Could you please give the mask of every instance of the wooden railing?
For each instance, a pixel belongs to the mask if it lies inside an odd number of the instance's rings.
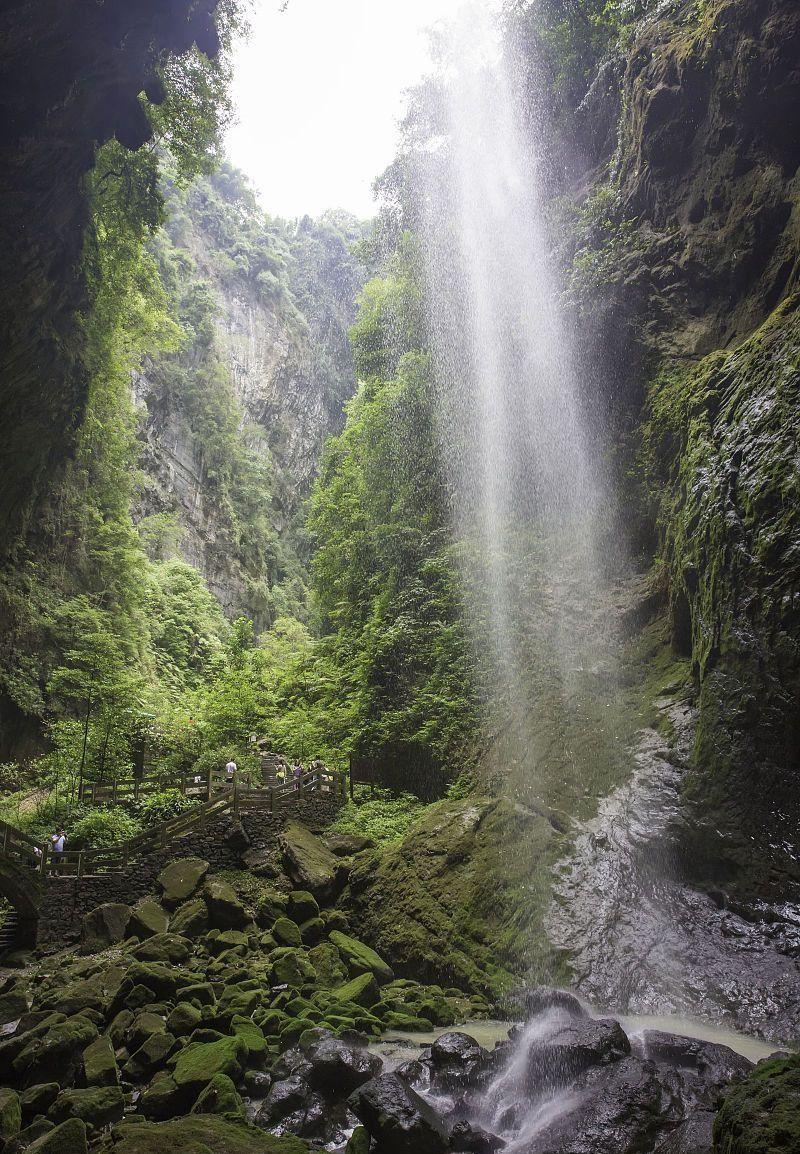
[[[47,875],[78,877],[91,875],[126,872],[133,861],[149,853],[169,847],[173,842],[193,831],[202,829],[213,820],[228,814],[258,810],[274,813],[310,795],[344,800],[346,788],[344,774],[324,769],[310,771],[285,783],[254,788],[236,776],[232,785],[227,780],[218,787],[211,780],[204,788],[213,790],[212,796],[179,814],[121,843],[108,847],[55,852],[50,843],[40,844],[8,823],[0,822],[0,852],[37,871]]]

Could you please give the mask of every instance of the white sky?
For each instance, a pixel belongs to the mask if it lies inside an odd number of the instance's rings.
[[[256,0],[251,36],[235,52],[233,94],[238,118],[228,134],[228,150],[231,161],[249,175],[267,212],[282,216],[318,215],[327,208],[344,208],[362,216],[372,216],[376,209],[369,187],[396,154],[397,122],[404,109],[403,90],[417,82],[429,68],[427,27],[455,12],[464,0],[287,0]]]

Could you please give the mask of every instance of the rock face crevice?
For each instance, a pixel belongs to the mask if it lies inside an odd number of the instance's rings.
[[[138,97],[144,91],[154,103],[164,97],[155,69],[168,53],[185,53],[194,44],[212,57],[220,48],[213,20],[216,0],[156,2],[152,0],[114,0],[100,4],[19,1],[4,5],[0,25],[3,50],[0,62],[0,167],[0,236],[4,257],[0,271],[0,385],[5,433],[0,450],[0,532],[5,547],[14,541],[32,511],[45,478],[49,482],[69,453],[73,434],[83,415],[88,385],[81,320],[91,300],[81,263],[88,221],[86,177],[94,162],[97,147],[113,137],[130,150],[139,148],[153,132]]]

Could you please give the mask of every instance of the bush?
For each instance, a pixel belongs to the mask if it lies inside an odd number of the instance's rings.
[[[130,807],[131,813],[138,822],[145,828],[167,820],[184,812],[197,804],[196,800],[185,796],[177,789],[171,788],[155,793],[135,803]]]
[[[67,829],[68,849],[96,848],[110,846],[128,839],[141,832],[141,823],[119,806],[114,807],[93,807],[83,810],[80,816],[73,815]]]
[[[375,795],[366,800],[344,806],[332,828],[338,832],[362,835],[371,838],[380,844],[387,844],[401,840],[412,823],[422,815],[426,808],[425,804],[409,792],[393,796],[388,791],[376,790]]]

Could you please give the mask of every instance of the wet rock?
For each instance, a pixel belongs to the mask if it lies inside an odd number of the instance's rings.
[[[124,940],[131,915],[131,906],[120,903],[103,903],[83,917],[81,932],[81,952],[85,954],[98,952],[113,944],[119,944]]]
[[[442,1121],[419,1095],[394,1074],[383,1074],[357,1089],[348,1099],[348,1105],[377,1143],[381,1154],[444,1154],[449,1144],[447,1131]]]
[[[630,1042],[618,1022],[612,1019],[569,1018],[541,1036],[535,1036],[529,1043],[527,1054],[527,1087],[534,1092],[544,1085],[566,1085],[590,1067],[604,1065],[618,1060],[630,1053]]]
[[[585,1018],[589,1016],[587,1012],[574,994],[558,987],[540,986],[532,989],[525,990],[514,999],[526,1018],[531,1018],[542,1014],[550,1010],[559,1010],[578,1018]]]
[[[274,1082],[270,1088],[259,1113],[259,1120],[265,1120],[271,1125],[304,1108],[311,1093],[310,1087],[307,1081],[299,1075],[295,1074],[287,1078]]]
[[[712,1154],[714,1112],[710,1111],[696,1111],[658,1142],[654,1149],[654,1154]]]
[[[450,1141],[450,1149],[456,1154],[491,1154],[503,1148],[505,1144],[504,1140],[480,1128],[465,1121],[457,1123],[451,1130]]]
[[[568,1096],[563,1100],[572,1107],[534,1135],[525,1154],[629,1154],[650,1148],[656,1135],[679,1121],[679,1115],[671,1115],[664,1107],[655,1065],[629,1055],[606,1067],[596,1067],[589,1070],[577,1085],[574,1101]]]
[[[752,1068],[752,1063],[746,1058],[726,1046],[701,1040],[648,1029],[636,1041],[635,1048],[637,1053],[669,1071],[675,1071],[680,1076],[682,1096],[692,1105],[699,1103],[710,1108],[717,1108],[722,1090],[732,1081],[746,1076]]]
[[[212,1114],[189,1114],[188,1116],[160,1123],[142,1122],[135,1123],[125,1122],[115,1128],[113,1154],[161,1154],[165,1151],[175,1154],[199,1154],[208,1151],[223,1154],[309,1154],[306,1144],[292,1137],[277,1138]],[[66,1151],[58,1151],[58,1154],[73,1154]],[[48,1150],[46,1154],[56,1154],[55,1150]]]
[[[302,1047],[305,1056],[311,1067],[306,1079],[313,1088],[331,1094],[335,1092],[348,1093],[378,1075],[382,1068],[381,1059],[365,1050],[352,1047],[340,1039],[328,1035],[315,1040],[310,1044]]]
[[[171,863],[162,871],[157,880],[162,892],[162,899],[165,906],[169,909],[175,908],[178,904],[194,895],[210,868],[209,863],[199,858],[184,858]]]

